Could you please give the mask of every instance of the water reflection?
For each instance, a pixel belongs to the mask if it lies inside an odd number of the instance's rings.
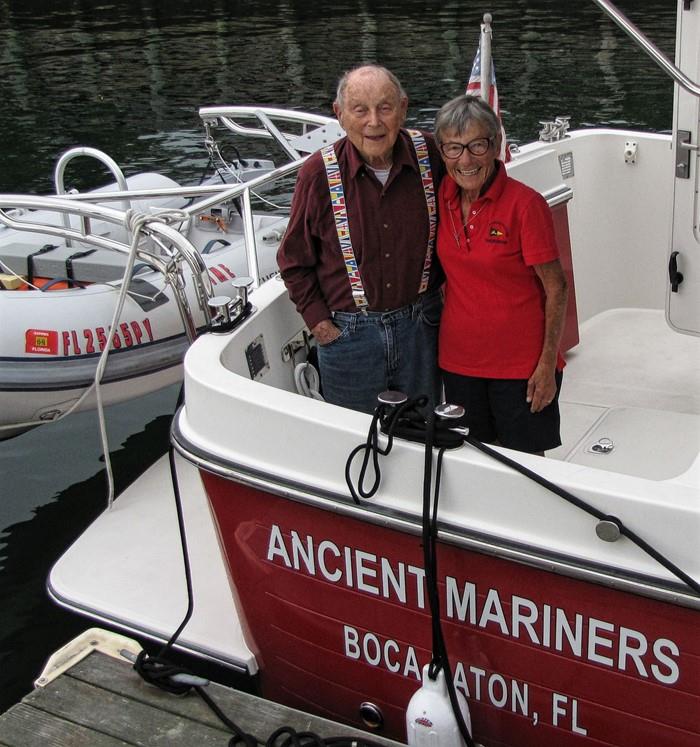
[[[410,122],[430,125],[423,115],[463,89],[475,51],[484,7],[452,0],[440,3],[429,0],[348,0],[310,4],[299,0],[261,0],[251,3],[217,0],[193,7],[183,2],[140,0],[101,5],[98,14],[91,4],[76,1],[0,0],[0,78],[3,90],[0,191],[48,191],[51,187],[50,175],[57,153],[76,144],[97,146],[133,169],[156,166],[175,178],[183,178],[192,161],[204,159],[199,136],[189,138],[174,163],[172,151],[159,151],[159,135],[175,132],[198,133],[197,106],[215,103],[252,103],[298,107],[328,113],[339,73],[358,62],[381,61],[400,75],[410,95]],[[535,137],[540,119],[564,113],[572,115],[572,124],[616,119],[638,128],[665,129],[670,126],[671,83],[592,3],[565,3],[554,0],[491,0],[486,8],[494,15],[494,53],[506,129],[515,142]],[[674,45],[673,4],[665,0],[648,0],[641,11],[637,3],[627,0],[618,4],[670,55]]]
[[[45,591],[46,580],[52,564],[106,506],[107,489],[98,436],[97,420],[94,412],[80,414],[0,443],[0,461],[3,477],[0,487],[0,653],[0,713],[27,693],[49,654],[90,625],[87,621],[68,614],[50,601]],[[107,408],[112,462],[117,492],[121,491],[167,448],[170,418],[177,395],[177,388],[173,387],[127,404]]]

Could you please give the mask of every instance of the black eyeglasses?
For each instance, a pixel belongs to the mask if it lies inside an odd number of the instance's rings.
[[[440,144],[440,152],[447,158],[452,159],[456,159],[461,156],[465,149],[475,156],[482,156],[486,154],[495,138],[477,138],[465,144],[454,142],[448,142]]]

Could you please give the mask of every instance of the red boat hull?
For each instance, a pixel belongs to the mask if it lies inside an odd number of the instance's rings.
[[[641,745],[696,747],[700,744],[700,645],[696,611],[441,543],[438,553],[438,573],[444,634],[456,682],[467,696],[476,740],[488,747],[637,747]],[[367,700],[380,708],[385,720],[384,735],[405,741],[405,708],[419,684],[420,670],[430,659],[431,625],[424,585],[421,537],[282,498],[203,472],[247,640],[258,660],[264,697],[360,727],[359,705]]]

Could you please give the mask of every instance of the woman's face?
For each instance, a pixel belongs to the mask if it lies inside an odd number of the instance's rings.
[[[496,158],[500,144],[500,137],[491,137],[482,123],[472,122],[463,132],[459,133],[453,130],[448,130],[443,134],[440,149],[447,172],[461,188],[475,198],[494,170]],[[465,146],[457,157],[449,157],[455,153],[459,153],[459,146]]]

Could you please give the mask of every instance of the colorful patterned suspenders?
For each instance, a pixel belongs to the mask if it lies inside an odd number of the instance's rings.
[[[320,151],[325,166],[329,187],[331,203],[340,246],[350,283],[353,297],[358,308],[365,308],[368,304],[351,242],[345,196],[339,166],[333,145],[328,145]],[[429,237],[419,290],[419,295],[427,289],[434,248],[437,222],[437,215],[434,184],[430,165],[428,148],[424,138],[418,130],[408,130],[415,149],[428,211],[429,223]]]

